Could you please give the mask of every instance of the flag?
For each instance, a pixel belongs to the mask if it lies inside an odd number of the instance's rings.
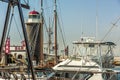
[[[26,45],[24,40],[21,42],[23,47],[27,46]]]
[[[8,54],[10,53],[10,38],[8,38],[6,39],[5,48],[5,53]]]
[[[69,49],[68,46],[67,46],[64,51],[65,51],[65,55],[68,56],[69,53],[68,50]]]

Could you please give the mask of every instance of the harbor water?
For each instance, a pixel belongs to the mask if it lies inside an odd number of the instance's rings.
[[[114,70],[119,73],[117,75],[117,80],[120,80],[120,66],[116,66]]]

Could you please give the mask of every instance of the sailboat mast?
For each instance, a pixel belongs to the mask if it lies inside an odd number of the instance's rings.
[[[40,63],[43,63],[44,58],[43,51],[43,0],[41,0],[41,19],[39,31],[40,33]]]
[[[54,6],[55,4],[54,13],[54,36],[55,46],[54,44],[55,52],[55,64],[59,63],[58,62],[57,57],[57,14],[56,7],[57,9],[56,0],[54,0]]]
[[[51,41],[51,35],[52,31],[51,33],[50,21],[50,17],[49,20],[49,27],[48,32],[49,34],[48,35],[49,39],[48,44],[48,54],[50,54]]]

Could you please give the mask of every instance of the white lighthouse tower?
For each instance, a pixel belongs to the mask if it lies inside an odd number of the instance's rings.
[[[43,28],[42,24],[43,24],[41,19],[40,16],[39,12],[38,12],[34,10],[30,12],[29,11],[29,16],[27,22],[26,23],[27,27],[26,25],[27,34],[29,42],[29,43],[31,50],[31,51],[33,55],[33,59],[36,60],[36,61],[38,65],[43,58]]]

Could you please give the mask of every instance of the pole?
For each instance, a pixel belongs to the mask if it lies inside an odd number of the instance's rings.
[[[3,31],[2,36],[0,47],[0,55],[1,53],[0,57],[2,55],[2,51],[5,40],[8,27],[9,20],[10,16],[11,8],[11,3],[9,1],[8,6],[6,15],[4,27]],[[5,58],[5,62],[4,65],[8,64],[7,63],[7,56],[8,55],[4,54]]]
[[[3,31],[2,36],[0,47],[0,54],[2,54],[2,52],[3,44],[4,44],[7,31],[8,27],[9,20],[10,16],[11,8],[11,3],[9,1],[8,6],[6,15],[4,27]]]
[[[29,63],[32,75],[33,80],[36,80],[33,68],[33,66],[30,54],[30,50],[27,36],[27,32],[26,32],[24,20],[23,15],[22,9],[20,4],[19,0],[17,0],[18,2],[18,6],[17,4],[18,8],[18,9],[20,17],[22,28],[25,41],[26,45],[26,47],[28,58]]]
[[[44,57],[43,52],[43,0],[41,0],[41,19],[39,31],[40,35],[40,62],[43,66]]]
[[[57,47],[58,49],[57,44],[57,14],[56,7],[57,9],[56,1],[57,0],[55,0],[54,5],[55,3],[54,16],[54,29],[55,27],[54,31],[55,29],[54,33],[55,32],[54,34],[55,38],[54,36],[55,46],[54,44],[55,52],[55,64],[59,63],[58,62],[57,53]]]

